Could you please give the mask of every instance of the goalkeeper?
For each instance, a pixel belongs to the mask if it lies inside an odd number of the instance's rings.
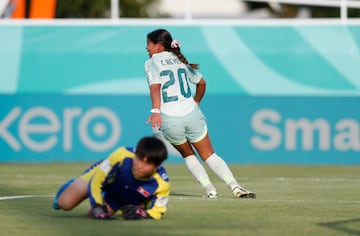
[[[167,209],[168,198],[170,193],[170,185],[167,173],[161,163],[167,159],[167,151],[166,147],[162,141],[153,137],[145,137],[140,140],[135,148],[131,148],[121,147],[114,151],[109,157],[94,164],[87,169],[80,177],[72,179],[60,187],[54,198],[53,203],[54,209],[69,211],[78,205],[84,200],[88,198],[91,206],[88,215],[96,219],[112,219],[115,213],[122,213],[123,218],[127,220],[148,219],[160,219]]]

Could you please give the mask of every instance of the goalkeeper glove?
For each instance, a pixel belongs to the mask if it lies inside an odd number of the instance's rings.
[[[134,220],[147,219],[151,219],[151,217],[144,209],[139,206],[138,206],[130,204],[128,205],[126,205],[121,208],[122,212],[123,218],[127,220]]]
[[[103,220],[107,219],[111,219],[111,218],[108,214],[107,207],[104,205],[99,205],[97,204],[92,207],[92,214],[94,219],[103,219]]]

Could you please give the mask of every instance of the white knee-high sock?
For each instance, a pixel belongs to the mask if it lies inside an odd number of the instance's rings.
[[[220,179],[221,179],[227,184],[230,189],[232,189],[235,187],[239,186],[232,173],[228,166],[222,158],[215,153],[214,153],[205,161],[208,165]]]
[[[212,184],[206,171],[203,165],[199,162],[198,158],[195,155],[191,155],[184,158],[186,165],[188,169],[195,178],[207,192],[212,191],[216,191],[216,189],[213,184]]]

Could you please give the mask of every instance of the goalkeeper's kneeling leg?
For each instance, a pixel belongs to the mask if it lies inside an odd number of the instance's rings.
[[[60,187],[53,200],[53,207],[56,211],[57,210],[61,209],[58,204],[58,199],[65,189],[69,187],[71,183],[75,181],[76,179],[77,178],[72,178]]]

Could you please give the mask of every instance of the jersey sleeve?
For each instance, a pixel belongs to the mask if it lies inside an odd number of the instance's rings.
[[[159,75],[160,75],[159,69],[154,60],[152,59],[150,59],[145,62],[145,71],[147,79],[148,84],[149,86],[153,84],[161,84],[161,79]]]
[[[167,206],[169,198],[170,192],[170,183],[167,174],[164,170],[159,173],[155,176],[155,177],[159,185],[159,186],[155,194],[148,207],[147,212],[152,218],[157,220],[161,218],[163,214],[167,211]]]
[[[110,171],[113,167],[115,165],[122,162],[126,155],[126,153],[130,153],[129,152],[125,147],[121,147],[113,152],[110,156],[102,161],[93,176],[89,183],[88,188],[90,204],[93,206],[97,204],[102,205],[104,204],[103,200],[102,191],[102,187]]]
[[[192,68],[188,65],[187,64],[188,74],[188,78],[190,82],[194,84],[198,84],[201,79],[202,79],[203,75],[197,70]]]

